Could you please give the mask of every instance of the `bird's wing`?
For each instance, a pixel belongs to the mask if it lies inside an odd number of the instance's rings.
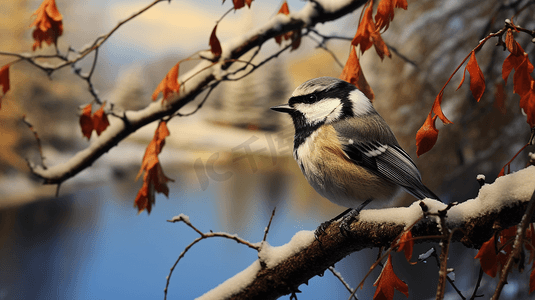
[[[347,130],[338,131],[339,137],[343,146],[343,150],[353,163],[366,168],[372,171],[382,177],[402,187],[409,193],[419,199],[428,198],[439,199],[433,192],[423,185],[419,171],[410,156],[398,145],[394,138],[392,142],[384,141],[363,142],[362,132],[357,128],[353,127],[351,131]]]

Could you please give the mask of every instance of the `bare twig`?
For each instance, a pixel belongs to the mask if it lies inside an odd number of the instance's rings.
[[[478,278],[476,284],[476,285],[473,292],[471,298],[470,296],[470,300],[474,300],[476,298],[484,296],[482,295],[477,295],[477,290],[479,289],[483,275],[483,270],[480,266]]]
[[[41,142],[37,132],[34,128],[32,124],[28,121],[26,119],[26,115],[23,115],[22,117],[22,121],[25,125],[29,126],[28,127],[32,132],[36,140],[40,156],[41,160],[41,163],[44,169],[46,169],[45,158],[43,154]]]
[[[349,298],[354,298],[355,300],[359,300],[358,299],[355,294],[355,290],[350,287],[348,283],[344,280],[340,273],[333,268],[332,266],[328,268],[331,272],[344,286],[350,293],[353,296]]]
[[[274,217],[276,209],[276,207],[274,207],[272,211],[272,213],[269,221],[264,233],[263,240],[261,241],[265,242],[266,241],[269,230],[272,223],[272,221]]]
[[[179,262],[192,247],[199,242],[205,239],[216,237],[220,237],[233,240],[239,243],[247,246],[259,252],[260,246],[251,243],[234,235],[223,232],[214,232],[204,233],[197,228],[190,222],[189,217],[182,214],[179,215],[170,220],[167,221],[173,223],[180,222],[184,222],[187,226],[191,228],[200,235],[200,236],[188,245],[185,248],[179,256],[171,268],[168,276],[167,277],[166,285],[164,291],[164,299],[167,299],[167,295],[171,277],[175,269]]]

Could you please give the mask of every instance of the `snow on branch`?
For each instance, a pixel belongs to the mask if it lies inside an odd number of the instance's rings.
[[[44,180],[45,184],[60,184],[88,167],[101,156],[138,129],[157,120],[175,115],[179,109],[195,99],[199,94],[205,90],[214,88],[220,81],[229,80],[228,76],[234,74],[228,70],[241,56],[250,50],[258,47],[258,49],[267,41],[277,36],[290,31],[313,27],[317,24],[335,20],[351,12],[367,2],[363,0],[342,0],[334,1],[318,0],[308,2],[300,11],[287,15],[277,15],[265,24],[250,32],[222,44],[222,55],[217,58],[209,51],[200,52],[200,56],[204,58],[194,69],[177,79],[181,85],[180,94],[162,103],[162,99],[152,103],[142,110],[121,112],[112,111],[110,115],[115,116],[110,121],[110,126],[84,150],[80,151],[65,163],[48,168],[30,163],[30,167],[33,173]]]
[[[322,274],[331,266],[353,252],[372,247],[390,247],[397,237],[416,220],[423,216],[422,208],[419,200],[408,207],[371,210],[363,210],[358,220],[351,224],[351,234],[347,236],[342,235],[336,222],[330,225],[319,239],[315,240],[313,231],[302,231],[297,233],[288,244],[278,247],[273,247],[264,242],[259,252],[259,259],[253,262],[249,267],[197,299],[207,300],[212,299],[275,299],[281,296],[297,292],[299,286],[315,276]],[[491,237],[495,230],[504,229],[520,222],[531,199],[535,198],[535,166],[531,166],[518,172],[498,178],[493,184],[484,184],[477,197],[451,207],[447,212],[446,223],[450,230],[456,229],[451,241],[461,242],[468,247],[478,248]],[[439,210],[444,210],[448,206],[435,200],[422,200],[429,209],[428,217],[415,225],[412,229],[413,236],[417,242],[438,242],[441,238],[435,215]]]

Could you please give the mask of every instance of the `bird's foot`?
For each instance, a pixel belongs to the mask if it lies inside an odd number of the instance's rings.
[[[353,209],[343,217],[339,224],[340,232],[343,236],[347,236],[351,234],[351,230],[350,226],[352,222],[358,218],[360,211],[361,210]]]

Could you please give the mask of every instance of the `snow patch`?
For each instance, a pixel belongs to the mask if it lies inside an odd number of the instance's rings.
[[[263,243],[258,255],[260,260],[265,263],[268,268],[272,268],[291,256],[299,252],[303,249],[309,246],[315,239],[313,231],[304,231],[304,230],[296,233],[292,238],[290,242],[284,245],[278,247],[274,247],[270,245],[266,242]]]

